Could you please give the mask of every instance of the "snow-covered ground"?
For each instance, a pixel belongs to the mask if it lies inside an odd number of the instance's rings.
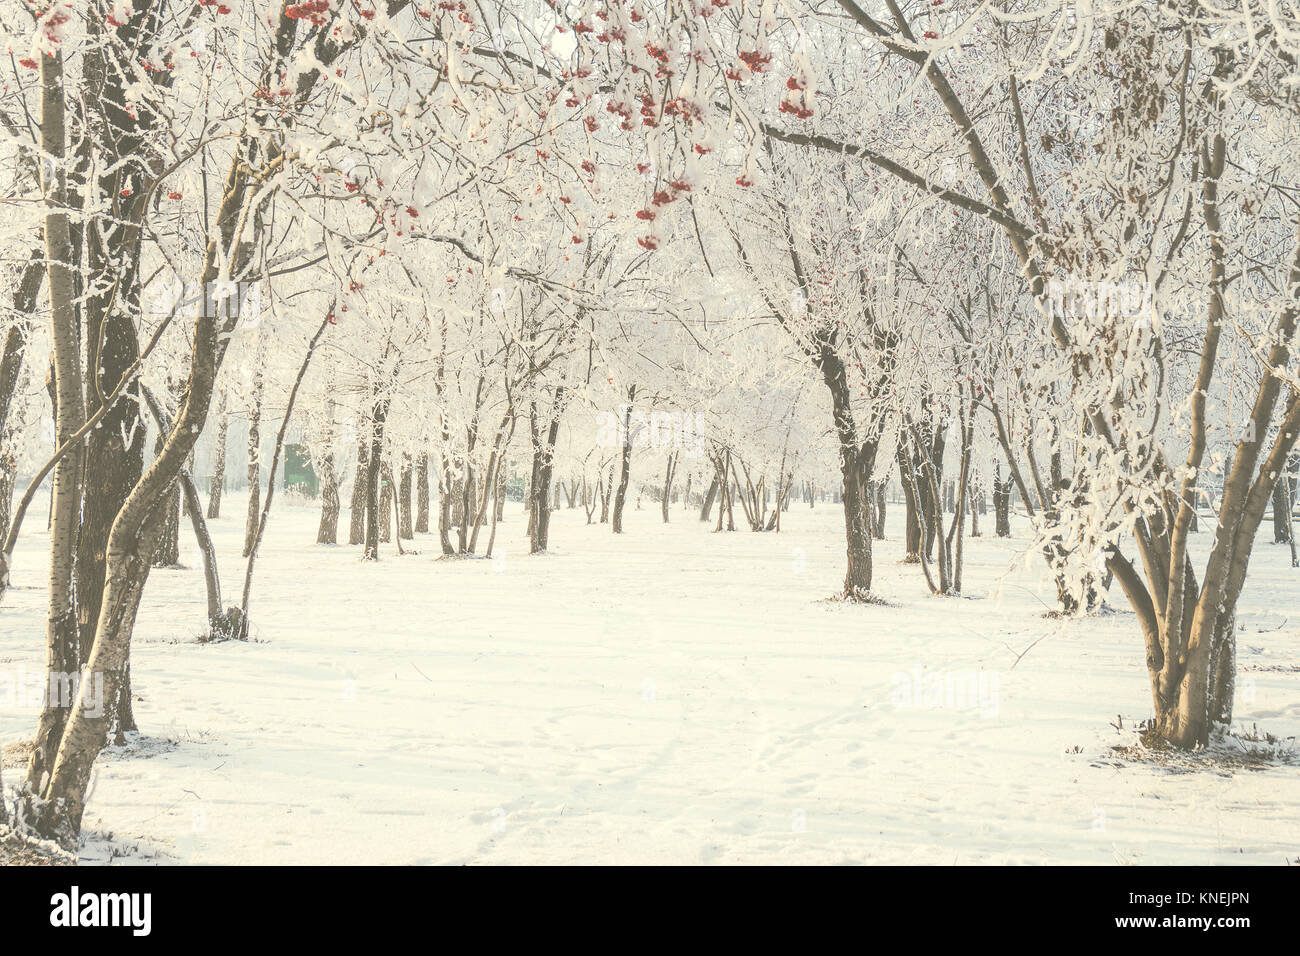
[[[917,567],[900,565],[902,506],[890,507],[889,540],[877,544],[876,589],[893,607],[826,602],[843,580],[842,513],[833,504],[793,505],[779,534],[714,534],[678,505],[665,527],[653,502],[628,512],[622,537],[566,508],[554,515],[551,554],[529,558],[518,505],[509,507],[494,560],[439,561],[436,536],[416,536],[416,554],[363,564],[356,548],[315,546],[316,508],[278,501],[253,586],[255,642],[199,645],[205,598],[193,539],[181,539],[185,569],[152,572],[132,651],[140,738],[100,758],[86,819],[86,862],[289,863],[1283,863],[1300,859],[1300,766],[1276,763],[1255,769],[1173,767],[1123,760],[1110,748],[1134,741],[1130,728],[1151,710],[1138,627],[1115,588],[1116,613],[1063,622],[1041,616],[1053,597],[1039,558],[1010,565],[1025,541],[986,536],[967,541],[966,598],[930,597]],[[1283,739],[1300,733],[1300,576],[1285,550],[1260,540],[1241,607],[1237,718]],[[41,673],[44,605],[44,514],[30,516],[0,620],[0,671],[12,680]],[[228,601],[241,583],[242,501],[233,494],[214,528]],[[0,741],[12,745],[31,734],[37,712],[0,696]]]

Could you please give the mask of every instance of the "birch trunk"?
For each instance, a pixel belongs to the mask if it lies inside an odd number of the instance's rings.
[[[219,402],[219,409],[214,454],[214,469],[209,481],[209,494],[207,516],[208,520],[215,520],[220,518],[221,504],[225,481],[229,413],[226,394],[223,389]]]
[[[75,276],[67,201],[67,182],[61,166],[65,156],[65,110],[62,54],[40,57],[41,88],[41,149],[57,164],[53,172],[43,166],[47,213],[44,222],[55,396],[55,439],[59,446],[72,439],[85,420]],[[65,679],[80,672],[73,574],[81,497],[81,453],[69,453],[60,460],[53,472],[50,529],[49,605],[46,630],[46,666],[54,687],[66,686]],[[53,699],[47,686],[46,697],[38,724],[28,771],[28,790],[42,793],[54,771],[59,744],[67,722],[69,701]]]

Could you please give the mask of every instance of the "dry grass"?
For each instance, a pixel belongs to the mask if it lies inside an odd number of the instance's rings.
[[[886,607],[898,607],[898,604],[872,594],[865,594],[861,593],[849,594],[842,592],[823,599],[823,603],[840,603],[861,604]]]
[[[21,832],[11,826],[0,825],[0,865],[30,866],[74,865],[78,862],[75,856],[64,851],[51,842],[41,840]],[[0,755],[0,766],[11,773],[5,775],[8,780],[13,770],[24,770],[32,752],[32,741],[17,741],[4,747]]]
[[[0,826],[0,865],[9,866],[77,866],[77,860],[75,856],[61,849],[51,842],[36,839],[20,833],[11,827]]]
[[[1173,747],[1157,735],[1151,722],[1143,722],[1132,734],[1132,742],[1111,746],[1109,753],[1112,759],[1100,761],[1113,766],[1137,764],[1154,765],[1174,775],[1207,771],[1227,776],[1240,771],[1258,771],[1281,766],[1300,766],[1300,754],[1294,737],[1280,738],[1254,727],[1249,731],[1217,731],[1206,747],[1188,751]]]
[[[4,747],[0,755],[0,767],[7,768],[25,768],[29,761],[32,750],[32,741],[24,740],[12,743]]]

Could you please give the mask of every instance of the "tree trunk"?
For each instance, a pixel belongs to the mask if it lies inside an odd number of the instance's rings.
[[[661,502],[662,519],[664,523],[669,523],[670,511],[671,492],[676,459],[675,453],[670,452],[668,456]]]
[[[10,427],[9,415],[13,396],[18,388],[26,351],[27,338],[21,317],[33,315],[47,269],[41,248],[35,248],[25,267],[13,300],[14,315],[19,319],[8,330],[0,357],[0,600],[8,586],[9,556],[4,553],[4,541],[7,537],[11,519],[14,487],[18,463],[16,430]]]
[[[614,465],[611,464],[608,475],[602,478],[601,486],[597,489],[600,500],[600,524],[609,522],[610,504],[613,491],[614,473]]]
[[[361,545],[365,542],[366,513],[368,494],[370,448],[368,436],[362,434],[358,440],[356,469],[350,499],[350,512],[349,545]]]
[[[613,533],[618,534],[623,532],[623,513],[630,476],[630,467],[633,439],[631,432],[631,416],[637,385],[631,385],[628,390],[628,402],[624,414],[624,422],[620,477],[614,503],[612,526]]]
[[[547,550],[549,542],[549,523],[551,510],[558,510],[558,488],[554,500],[550,490],[554,472],[554,451],[565,400],[564,386],[556,386],[554,393],[554,399],[547,429],[544,435],[539,435],[535,423],[531,429],[534,451],[532,502],[534,511],[530,523],[530,554]]]
[[[200,503],[198,489],[189,473],[182,470],[179,481],[189,506],[187,510],[200,552],[204,571],[210,638],[216,639],[234,636],[223,631],[223,626],[226,620],[223,609],[215,546],[206,525]],[[128,674],[128,691],[122,698],[124,704],[129,703],[129,678]]]
[[[1002,480],[1000,473],[1000,465],[996,465],[993,481],[993,506],[995,518],[995,533],[997,537],[1010,537],[1009,515],[1012,483],[1010,479]]]
[[[1274,543],[1286,543],[1290,541],[1289,523],[1288,518],[1289,510],[1288,476],[1284,471],[1274,484],[1271,497],[1272,503]]]
[[[704,497],[699,516],[699,520],[704,522],[709,520],[712,507],[715,498],[718,492],[719,486],[718,478],[715,474],[707,491]]]
[[[897,455],[900,479],[903,488],[905,511],[905,552],[904,563],[919,563],[921,559],[922,533],[922,525],[913,464],[904,440],[900,437]]]
[[[391,469],[387,463],[382,463],[379,473],[380,489],[379,507],[381,518],[379,537],[380,543],[390,543],[393,538],[393,513],[395,494],[394,479]]]
[[[317,544],[336,544],[341,504],[333,448],[328,448],[320,460],[321,504],[321,515],[318,529]]]
[[[489,558],[493,556],[497,527],[500,517],[500,505],[504,488],[502,474],[505,467],[505,456],[503,450],[495,462],[491,478],[492,496],[492,511],[489,536],[485,556]],[[513,422],[511,428],[513,433]]]
[[[154,567],[174,568],[179,566],[179,534],[181,503],[181,490],[178,483],[167,494],[165,504],[165,512],[162,536],[154,557]]]
[[[439,530],[440,543],[443,555],[448,556],[456,553],[450,537],[450,530],[452,523],[453,480],[451,476],[451,462],[444,454],[442,460],[442,467],[438,486]]]
[[[16,477],[17,459],[12,440],[0,440],[0,530],[0,534],[4,534],[8,528],[12,517],[14,485]],[[0,552],[0,595],[7,589],[8,583],[5,579],[8,569],[8,563],[4,555]]]
[[[841,445],[841,468],[843,484],[843,505],[845,521],[847,566],[843,592],[846,597],[861,599],[869,596],[872,580],[872,541],[868,511],[871,505],[865,479],[870,467],[866,460],[868,453],[852,447]]]
[[[247,476],[248,482],[248,502],[243,555],[246,559],[252,550],[260,509],[260,422],[263,402],[264,380],[260,361],[254,375],[252,402],[249,415]]]
[[[458,531],[458,553],[463,554],[469,553],[469,544],[470,524],[476,520],[476,511],[474,507],[476,483],[476,476],[472,465],[467,454],[465,465],[464,474],[460,485],[457,506],[459,512]]]
[[[113,521],[144,468],[145,429],[139,406],[140,383],[133,381],[111,406],[87,439],[85,475],[78,542],[76,576],[80,665],[85,664],[93,644],[104,586],[107,544]],[[112,391],[140,355],[132,318],[126,310],[115,309],[106,317],[101,310],[88,310],[88,337],[102,342],[99,357],[87,356],[86,381],[98,374],[98,388],[87,388],[88,409],[92,414],[102,409],[99,397]],[[167,495],[168,525],[164,530],[165,563],[171,567],[179,562],[179,486],[175,486]],[[124,732],[136,730],[130,705],[129,679],[124,676],[122,693],[117,700],[105,703],[113,717],[114,739],[121,743]],[[161,424],[155,454],[161,450],[167,424]]]
[[[251,588],[256,558],[265,533],[276,488],[275,484],[286,435],[300,388],[321,339],[330,323],[328,318],[321,322],[308,344],[304,357],[289,393],[281,422],[276,434],[268,476],[267,491],[263,507],[259,515],[246,566],[240,609],[239,622],[241,630],[240,637],[246,637],[248,632]]]
[[[430,511],[429,457],[427,453],[422,453],[418,459],[416,467],[416,516],[414,530],[418,533],[428,533],[430,529],[429,521]]]
[[[724,460],[723,481],[723,498],[720,504],[719,522],[720,527],[724,509],[726,516],[726,531],[735,532],[733,505],[737,486],[732,477],[734,470],[732,463],[730,449],[725,452]]]
[[[235,636],[226,632],[225,626],[228,620],[223,611],[220,584],[215,547],[208,530],[200,503],[198,490],[187,468],[181,468],[177,480],[188,505],[187,510],[199,549],[204,570],[210,641]],[[142,396],[162,434],[170,433],[173,424],[161,404],[148,388],[141,387]],[[124,730],[135,729],[130,707],[129,673],[125,677],[120,701],[117,732],[119,739]],[[130,726],[124,726],[123,716]]]
[[[79,347],[80,326],[76,302],[77,288],[64,172],[41,167],[47,208],[44,229],[48,282],[55,403],[55,442],[60,446],[72,441],[85,419]],[[46,632],[46,671],[56,680],[79,672],[78,637],[75,607],[74,566],[81,499],[82,455],[69,452],[58,462],[53,472],[50,527],[49,599]],[[61,54],[40,57],[41,89],[41,148],[46,155],[62,159],[65,149],[63,58]],[[47,690],[28,769],[28,789],[42,794],[55,767],[57,753],[69,714],[65,701],[55,700]],[[102,730],[95,743],[103,743]]]
[[[207,512],[207,518],[211,520],[219,519],[225,480],[229,415],[226,393],[223,389],[220,400],[214,455],[213,473],[209,480],[209,496]]]
[[[174,483],[164,499],[164,517],[160,541],[153,558],[153,567],[173,568],[179,565],[179,536],[181,489],[178,483]],[[154,450],[156,456],[161,450],[166,436],[161,431],[157,437]],[[126,492],[110,505],[114,517]],[[107,535],[105,528],[105,541]]]
[[[413,505],[413,468],[409,459],[404,457],[400,477],[398,501],[399,501],[399,525],[398,532],[400,537],[408,540],[414,538],[414,529],[412,509]]]
[[[365,531],[363,560],[379,560],[380,526],[380,478],[384,428],[388,407],[388,400],[376,400],[372,417],[364,490],[365,500]]]

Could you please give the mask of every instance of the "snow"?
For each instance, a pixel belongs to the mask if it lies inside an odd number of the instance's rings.
[[[278,499],[253,581],[254,642],[200,645],[205,596],[194,539],[182,539],[183,570],[153,570],[132,647],[139,738],[100,756],[86,817],[83,863],[827,863],[1280,864],[1300,856],[1300,766],[1180,768],[1120,759],[1110,748],[1133,743],[1132,727],[1151,711],[1139,631],[1115,587],[1116,612],[1065,622],[1041,616],[1053,594],[1041,560],[1015,561],[1025,539],[985,536],[967,541],[966,598],[930,597],[918,567],[900,564],[902,505],[889,507],[889,539],[876,545],[876,589],[889,607],[826,601],[842,585],[843,515],[835,504],[791,505],[779,534],[715,533],[678,505],[664,527],[656,503],[629,504],[622,537],[566,508],[552,516],[552,554],[528,557],[519,507],[511,504],[496,539],[504,560],[438,560],[436,534],[405,543],[423,553],[362,564],[358,548],[315,546],[316,508]],[[1289,620],[1300,601],[1300,572],[1289,567],[1289,551],[1260,541],[1241,606],[1237,718],[1283,739],[1300,732],[1300,628]],[[34,513],[19,545],[14,584],[0,613],[0,673],[39,672],[43,651],[45,520]],[[242,501],[233,493],[213,528],[228,602],[242,583]],[[0,742],[28,739],[37,712],[0,700]]]

